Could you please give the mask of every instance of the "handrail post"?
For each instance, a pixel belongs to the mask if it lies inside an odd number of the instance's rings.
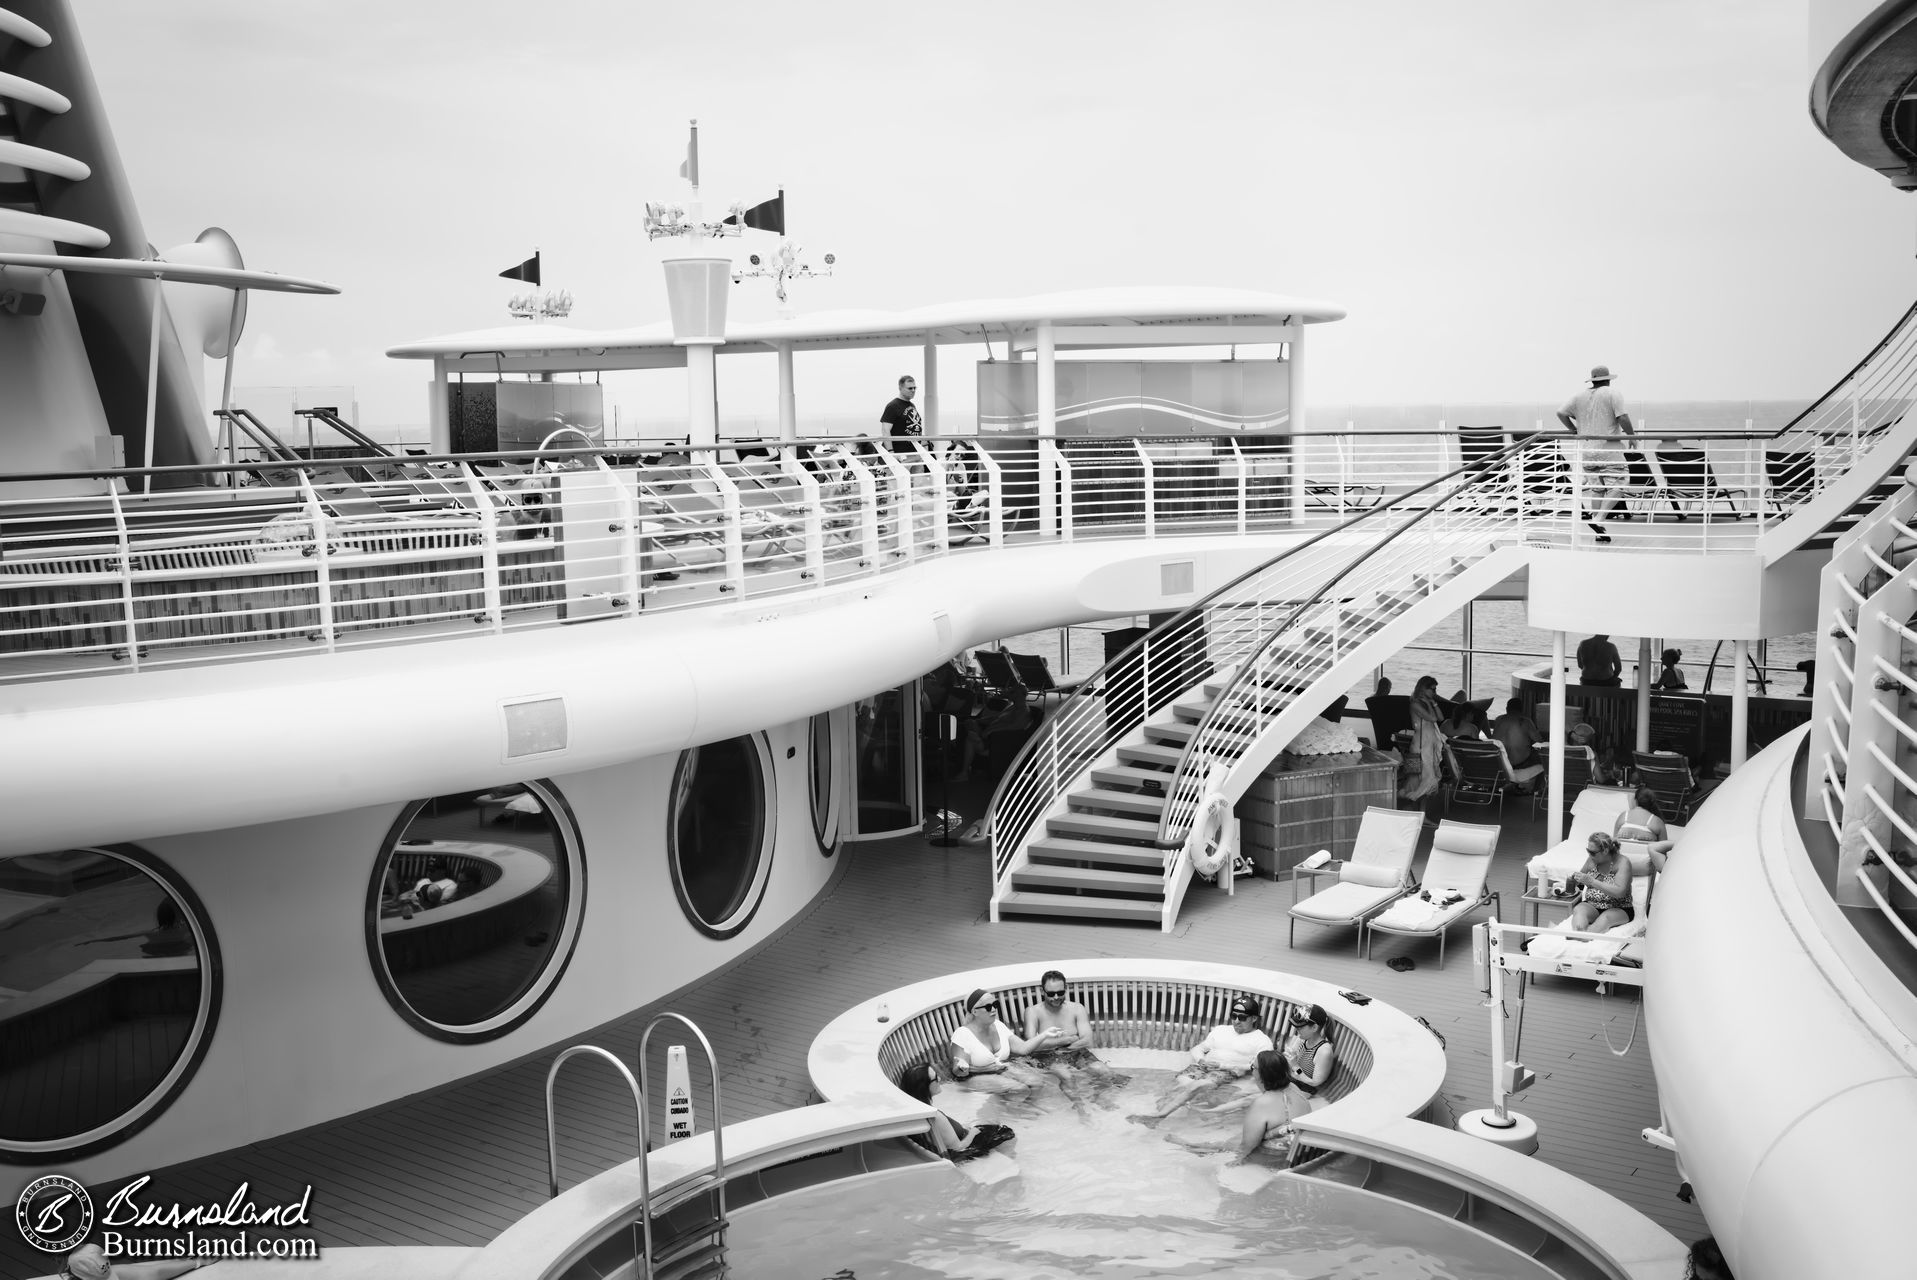
[[[118,550],[118,562],[127,656],[130,670],[138,672],[140,659],[136,599],[134,590],[129,527],[117,484],[108,487],[114,517]]]
[[[879,444],[879,457],[886,470],[889,481],[897,495],[894,505],[895,554],[911,564],[916,558],[916,536],[911,471],[886,444]]]
[[[1142,468],[1142,480],[1144,532],[1147,539],[1155,538],[1156,528],[1155,514],[1156,510],[1155,472],[1152,460],[1141,441],[1134,437],[1133,444]]]
[[[913,448],[925,467],[930,478],[932,513],[932,543],[936,552],[942,554],[950,550],[949,523],[949,496],[946,469],[931,449],[924,441],[913,441]]]
[[[787,475],[799,489],[801,496],[805,568],[800,571],[800,577],[821,584],[825,577],[823,537],[823,520],[819,482],[791,449],[781,452],[781,464]]]
[[[640,587],[637,498],[634,490],[607,464],[603,455],[595,455],[594,462],[605,483],[611,487],[620,509],[619,573],[625,597],[628,603],[626,613],[636,616],[641,608]]]
[[[481,522],[482,548],[482,575],[485,613],[495,634],[503,632],[503,597],[500,589],[496,509],[482,482],[471,466],[462,464],[476,512]]]
[[[985,472],[987,500],[987,543],[993,547],[1003,547],[1005,538],[1004,523],[1004,491],[1001,465],[983,445],[975,444],[975,452]]]
[[[549,1166],[549,1199],[558,1196],[557,1143],[554,1085],[561,1067],[574,1056],[590,1053],[608,1062],[626,1081],[634,1101],[637,1124],[638,1157],[636,1162],[639,1179],[643,1248],[636,1251],[635,1264],[637,1276],[642,1280],[649,1280],[652,1275],[652,1249],[646,1094],[643,1080],[635,1080],[630,1070],[612,1053],[596,1045],[573,1045],[562,1051],[555,1059],[548,1072],[545,1089]]]
[[[712,1135],[714,1158],[714,1182],[717,1205],[717,1219],[723,1229],[726,1217],[726,1169],[723,1139],[724,1124],[720,1076],[715,1053],[710,1042],[701,1029],[691,1019],[672,1011],[662,1011],[650,1020],[641,1036],[638,1055],[641,1096],[648,1096],[646,1088],[649,1077],[648,1052],[652,1036],[663,1022],[670,1020],[680,1023],[696,1038],[706,1057],[712,1093]],[[650,1241],[650,1214],[647,1218],[648,1228],[647,1253],[649,1274],[651,1250]]]
[[[1047,440],[1041,443],[1041,449],[1047,453],[1050,459],[1049,471],[1055,477],[1057,506],[1057,539],[1068,543],[1074,539],[1074,501],[1072,468],[1064,454],[1053,441]]]
[[[848,454],[845,461],[853,473],[857,490],[861,540],[863,551],[860,568],[877,568],[881,563],[880,534],[877,505],[876,479],[868,467],[854,454]]]
[[[727,581],[719,587],[722,592],[744,594],[745,572],[742,534],[743,504],[739,486],[724,470],[713,453],[706,453],[705,472],[721,493],[723,521],[722,535]]]
[[[1231,448],[1235,463],[1237,478],[1237,501],[1236,505],[1237,523],[1237,532],[1242,536],[1248,533],[1249,495],[1249,475],[1248,462],[1237,439],[1228,437],[1227,442]]]
[[[329,652],[336,648],[336,635],[331,593],[329,540],[327,536],[325,512],[308,473],[303,470],[298,473],[309,522],[315,542],[316,584],[316,603],[322,639]],[[488,582],[496,580],[496,562],[489,566]]]

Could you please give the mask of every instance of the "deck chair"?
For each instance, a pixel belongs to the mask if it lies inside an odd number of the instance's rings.
[[[1379,932],[1415,937],[1437,937],[1440,943],[1439,970],[1443,968],[1446,934],[1449,927],[1480,907],[1493,905],[1494,915],[1502,915],[1499,894],[1488,888],[1488,877],[1500,830],[1497,825],[1460,823],[1446,819],[1437,830],[1426,865],[1421,894],[1406,898],[1362,924],[1363,952],[1369,959],[1371,942]]]
[[[1667,822],[1683,822],[1715,786],[1715,782],[1701,783],[1695,778],[1688,760],[1674,753],[1633,752],[1633,761],[1640,783],[1654,791]]]
[[[1501,817],[1503,800],[1507,790],[1518,789],[1543,771],[1538,765],[1527,766],[1521,773],[1512,766],[1503,743],[1495,740],[1456,738],[1444,742],[1444,750],[1449,755],[1453,780],[1447,798],[1447,806],[1454,802],[1479,805],[1496,803]]]
[[[1747,490],[1724,487],[1714,475],[1706,452],[1701,449],[1659,449],[1655,457],[1664,478],[1663,495],[1671,504],[1679,520],[1689,519],[1683,504],[1693,503],[1699,515],[1709,514],[1711,502],[1721,501],[1729,505],[1731,515],[1740,518],[1742,514],[1734,499],[1748,499]]]
[[[1591,747],[1572,744],[1567,744],[1564,749],[1564,800],[1567,806],[1574,806],[1579,794],[1594,784],[1596,772],[1595,753]],[[1548,785],[1545,778],[1541,777],[1532,797],[1532,811],[1534,817],[1540,808],[1548,802]],[[1539,743],[1541,755],[1546,745]]]
[[[1395,735],[1400,732],[1409,732],[1412,728],[1409,695],[1384,695],[1366,698],[1365,704],[1376,739],[1374,746],[1382,750],[1390,748]]]
[[[1765,451],[1765,466],[1768,501],[1779,511],[1807,498],[1815,485],[1816,475],[1816,455],[1809,451]]]
[[[1422,811],[1369,806],[1363,815],[1350,857],[1339,866],[1339,882],[1291,906],[1288,947],[1295,946],[1295,928],[1298,921],[1329,927],[1359,926],[1372,915],[1397,901],[1412,888],[1410,870],[1422,830]]]
[[[1068,675],[1062,678],[1054,678],[1043,655],[1024,654],[1007,650],[1003,655],[1009,662],[1019,683],[1042,700],[1049,695],[1056,695],[1062,699],[1072,693],[1083,681],[1084,677]]]

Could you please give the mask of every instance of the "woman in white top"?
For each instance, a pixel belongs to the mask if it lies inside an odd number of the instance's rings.
[[[962,1080],[969,1076],[1005,1072],[1011,1055],[1028,1053],[1045,1039],[1043,1035],[1031,1040],[1022,1039],[998,1018],[999,1001],[996,994],[975,988],[964,1002],[965,1021],[954,1031],[950,1042],[952,1066],[955,1078]]]

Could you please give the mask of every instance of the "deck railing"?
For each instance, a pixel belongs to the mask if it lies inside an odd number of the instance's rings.
[[[755,443],[637,454],[595,450],[509,455],[300,460],[7,478],[0,502],[0,681],[140,670],[547,627],[822,587],[971,547],[1326,529],[1385,504],[1401,506],[1435,477],[1486,459],[1502,443],[1468,431],[1175,439]],[[1843,473],[1871,438],[1803,428],[1786,483],[1772,483],[1765,462],[1777,437],[1717,436],[1678,472],[1646,441],[1643,484],[1627,489],[1623,506],[1645,520],[1613,526],[1618,545],[1649,549],[1748,549],[1751,533]],[[1544,443],[1510,460],[1513,515],[1538,542],[1589,544],[1577,441]],[[91,483],[97,496],[71,497],[75,483]]]

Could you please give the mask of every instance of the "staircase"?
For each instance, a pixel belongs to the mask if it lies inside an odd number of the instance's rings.
[[[1218,765],[1229,771],[1228,793],[1235,799],[1260,767],[1321,711],[1329,689],[1341,688],[1523,563],[1512,487],[1520,469],[1477,466],[1455,472],[1288,551],[1173,619],[1110,663],[1102,674],[1103,704],[1078,699],[1053,719],[1008,771],[994,804],[994,920],[1014,915],[1132,921],[1170,929],[1193,871],[1183,848],[1206,779]]]

